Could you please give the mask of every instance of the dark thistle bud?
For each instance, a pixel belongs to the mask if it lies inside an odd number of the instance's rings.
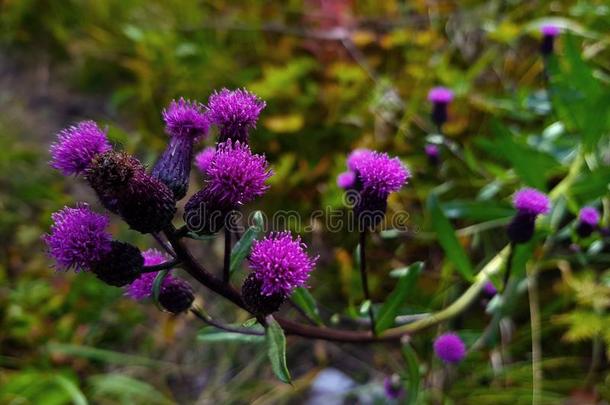
[[[218,143],[222,143],[230,139],[247,144],[249,137],[249,131],[255,127],[260,113],[266,104],[254,94],[244,89],[239,89],[232,91],[225,88],[219,92],[215,92],[210,96],[207,107],[210,123],[215,124],[219,129]]]
[[[130,284],[139,277],[144,263],[144,259],[139,249],[131,244],[115,241],[111,241],[111,251],[91,265],[91,270],[99,279],[108,284],[113,286],[120,287]]]
[[[450,89],[443,87],[435,87],[430,90],[428,94],[428,99],[432,104],[432,108],[431,119],[439,128],[446,122],[448,117],[447,108],[449,104],[453,99],[454,96],[452,91]]]
[[[158,299],[160,305],[166,310],[174,314],[179,314],[188,310],[191,306],[194,300],[194,296],[192,288],[189,283],[184,280],[177,278],[172,278],[168,283],[164,283],[161,288]]]
[[[387,199],[390,193],[398,190],[406,183],[410,176],[409,172],[398,158],[391,158],[386,154],[363,149],[359,149],[351,153],[347,160],[347,165],[350,172],[354,173],[355,178],[350,188],[358,193],[355,197],[354,211],[357,221],[360,230],[372,228],[382,221],[387,207]]]
[[[167,109],[163,110],[163,118],[166,124],[166,132],[170,137],[168,145],[152,171],[152,175],[167,185],[173,192],[177,200],[185,196],[187,192],[192,159],[194,142],[207,135],[208,125],[207,119],[199,104],[181,98],[179,101],[172,101]]]
[[[191,197],[185,206],[184,213],[184,220],[186,225],[189,230],[199,235],[208,235],[216,233],[223,228],[228,215],[235,207],[225,201],[220,200],[216,194],[210,191],[209,187],[205,187]]]
[[[598,226],[600,219],[600,215],[596,208],[592,207],[584,207],[579,211],[578,222],[576,229],[577,234],[582,238],[585,238],[591,235]]]
[[[429,164],[433,166],[437,166],[440,162],[440,151],[437,145],[433,144],[427,144],[425,147],[425,153],[428,159]]]
[[[543,56],[547,56],[553,53],[554,49],[554,44],[555,38],[559,35],[561,31],[559,27],[551,24],[541,26],[541,32],[543,36],[540,46],[540,51]]]
[[[535,229],[535,222],[538,215],[547,214],[550,210],[550,203],[549,199],[544,193],[532,188],[525,188],[518,191],[513,198],[513,206],[517,209],[517,213],[508,226],[507,233],[510,241],[516,244],[528,242],[533,236]]]
[[[242,286],[242,296],[248,310],[257,315],[263,315],[265,316],[274,312],[278,311],[283,302],[285,301],[286,297],[282,292],[277,292],[267,295],[262,294],[262,281],[260,280],[252,273],[247,277]]]
[[[86,174],[88,182],[96,192],[102,204],[111,211],[119,214],[131,228],[143,233],[148,233],[160,231],[171,223],[176,210],[174,195],[170,189],[162,182],[146,173],[143,166],[136,158],[124,153],[110,151],[96,157],[92,163]]]

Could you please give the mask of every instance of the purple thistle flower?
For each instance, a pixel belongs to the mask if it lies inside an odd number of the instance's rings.
[[[428,100],[433,103],[439,103],[446,104],[450,103],[453,99],[454,95],[453,91],[447,88],[440,86],[438,86],[431,89],[428,94]]]
[[[484,285],[483,288],[483,292],[486,296],[491,297],[492,297],[497,294],[497,290],[493,283],[491,281],[487,281]]]
[[[399,375],[394,374],[394,375],[385,377],[383,383],[384,387],[384,391],[387,398],[392,399],[398,399],[403,395],[405,391],[401,383]]]
[[[596,208],[590,206],[586,206],[581,209],[579,213],[579,221],[593,227],[597,226],[600,220],[600,214]]]
[[[427,157],[430,164],[433,165],[437,165],[440,161],[440,151],[437,145],[433,144],[427,144],[425,147],[425,153]]]
[[[135,300],[142,300],[151,296],[154,282],[158,272],[151,272],[147,273],[143,273],[129,285],[125,289],[125,295]],[[163,253],[155,249],[149,249],[141,253],[144,259],[144,266],[151,266],[158,265],[168,261],[169,257]],[[171,283],[174,277],[170,274],[168,274],[163,281],[162,288]]]
[[[92,212],[86,204],[80,204],[75,208],[66,207],[52,214],[53,225],[51,226],[50,233],[44,235],[43,239],[47,246],[47,252],[49,256],[55,259],[59,269],[69,270],[73,269],[77,272],[81,270],[87,270],[94,263],[102,259],[111,249],[112,236],[105,230],[109,224],[109,218],[105,215]]]
[[[279,294],[290,295],[294,289],[305,284],[319,257],[310,257],[306,251],[307,246],[301,242],[300,235],[293,239],[289,231],[277,233],[272,233],[261,240],[254,241],[248,260],[256,278],[262,283],[261,294],[268,296],[279,293]]]
[[[167,134],[173,137],[186,137],[194,141],[203,136],[207,135],[208,128],[209,124],[202,105],[200,103],[180,98],[178,101],[172,100],[167,108],[163,110],[162,115],[164,121],[166,125],[165,129]]]
[[[220,132],[218,142],[224,142],[229,139],[247,143],[249,135],[249,131],[255,127],[260,113],[265,107],[266,103],[253,94],[244,89],[239,89],[232,91],[224,88],[219,92],[214,92],[210,97],[208,103],[208,115],[211,123],[216,124],[219,128]]]
[[[527,214],[536,215],[547,214],[550,210],[550,201],[547,195],[534,188],[523,188],[515,193],[513,200],[513,204],[516,209],[522,213]]]
[[[433,345],[435,353],[440,359],[447,363],[458,363],[466,356],[466,348],[464,343],[457,334],[449,332],[440,336],[435,340]]]
[[[553,37],[557,36],[561,33],[561,29],[557,26],[553,24],[546,24],[541,26],[540,31],[544,36],[549,36]]]
[[[206,175],[208,169],[213,158],[215,154],[216,148],[214,147],[207,147],[204,149],[195,156],[195,164],[196,166],[202,174]]]
[[[99,128],[95,122],[91,121],[82,121],[73,126],[64,129],[58,133],[56,142],[51,145],[50,150],[52,158],[50,166],[60,171],[65,175],[79,174],[88,168],[93,158],[97,155],[106,152],[112,148],[107,138],[106,133]]]
[[[407,181],[410,177],[410,173],[398,158],[390,158],[386,153],[374,152],[370,152],[360,156],[353,164],[357,175],[358,181],[362,183],[362,191],[367,194],[372,194],[385,199],[391,192],[398,191]]]
[[[340,188],[347,189],[353,187],[355,183],[356,177],[355,173],[351,171],[341,172],[337,177],[337,184]]]
[[[262,195],[269,187],[264,183],[272,174],[264,155],[254,155],[247,144],[229,140],[218,145],[207,171],[208,192],[220,202],[232,205],[243,205]]]

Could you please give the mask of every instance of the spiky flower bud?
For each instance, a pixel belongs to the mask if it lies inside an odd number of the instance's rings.
[[[188,310],[191,306],[194,300],[193,290],[189,283],[184,280],[177,278],[172,278],[169,282],[162,285],[158,296],[159,303],[164,309],[174,314],[179,314]]]
[[[591,235],[595,230],[598,226],[601,217],[599,211],[593,207],[588,206],[582,208],[579,213],[578,218],[578,223],[576,229],[577,232],[580,237],[585,238]]]
[[[548,24],[542,26],[540,30],[543,36],[542,41],[540,45],[540,51],[543,56],[546,56],[552,54],[554,50],[554,44],[555,38],[561,33],[561,29],[559,27],[552,24]]]
[[[121,287],[130,284],[139,277],[144,264],[144,260],[140,251],[138,248],[130,244],[117,241],[113,241],[111,247],[111,251],[91,265],[91,270],[99,279],[108,284],[117,287]]]
[[[208,126],[207,119],[200,104],[182,99],[178,101],[173,100],[167,109],[163,110],[163,117],[166,124],[166,131],[170,138],[168,145],[152,171],[152,175],[167,185],[173,192],[176,199],[180,199],[186,195],[189,180],[194,142],[207,134]]]
[[[119,214],[131,228],[143,233],[148,233],[160,231],[171,223],[176,210],[174,195],[170,189],[162,182],[146,173],[142,164],[135,158],[124,153],[109,151],[95,158],[86,174],[88,182],[95,191],[103,204],[111,211]]]
[[[440,151],[437,145],[433,144],[427,144],[425,147],[425,153],[428,159],[429,164],[433,166],[437,166],[440,162]]]
[[[199,235],[208,235],[213,234],[223,229],[228,215],[236,207],[224,201],[219,200],[217,194],[211,192],[207,186],[195,194],[191,197],[185,206],[184,213],[184,220],[186,225],[189,230]]]
[[[286,296],[281,292],[277,292],[270,295],[266,295],[262,293],[262,281],[257,278],[254,274],[250,274],[243,283],[242,288],[242,296],[247,307],[253,314],[261,315],[265,316],[277,311],[285,300]]]

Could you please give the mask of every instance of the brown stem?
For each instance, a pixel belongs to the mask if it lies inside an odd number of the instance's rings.
[[[179,237],[175,233],[172,225],[163,232],[172,246],[178,257],[182,262],[182,267],[194,278],[209,289],[222,296],[241,308],[247,311],[243,300],[239,292],[229,284],[226,284],[209,272],[199,263],[194,258]],[[300,336],[315,339],[340,342],[361,343],[370,343],[384,341],[398,341],[405,334],[399,331],[396,333],[389,333],[382,336],[375,336],[369,331],[347,331],[329,328],[305,325],[277,316],[275,318],[287,334]]]
[[[192,308],[191,311],[194,315],[205,323],[215,328],[229,332],[257,336],[264,336],[264,333],[258,331],[245,328],[239,328],[226,325],[216,321],[200,312],[198,309]]]
[[[231,250],[231,232],[229,227],[225,226],[224,233],[224,254],[223,277],[223,282],[228,285],[230,278],[230,272]]]

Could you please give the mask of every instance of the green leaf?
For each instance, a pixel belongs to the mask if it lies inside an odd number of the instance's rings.
[[[297,305],[311,318],[317,323],[322,326],[323,322],[320,316],[318,308],[314,297],[310,294],[308,290],[302,287],[297,287],[294,291],[291,297],[295,303]]]
[[[152,289],[152,293],[153,299],[157,307],[161,308],[158,300],[161,288],[163,281],[167,276],[169,274],[169,270],[168,269],[159,271],[154,280]]]
[[[419,362],[416,353],[409,343],[405,343],[402,347],[402,354],[407,366],[406,373],[407,385],[406,383],[407,399],[407,404],[418,404],[418,399],[420,383],[420,375]]]
[[[512,132],[497,120],[491,121],[491,130],[496,135],[491,143],[492,147],[488,149],[502,159],[508,161],[514,169],[517,174],[527,185],[545,190],[546,186],[546,176],[550,171],[558,166],[558,162],[550,155],[541,151],[534,149],[523,142],[519,142]]]
[[[278,379],[285,383],[291,384],[291,378],[286,361],[286,339],[283,331],[281,327],[271,315],[266,318],[266,329],[265,338],[268,352],[268,356],[271,363],[272,369]]]
[[[458,240],[456,236],[453,228],[449,221],[445,216],[440,206],[436,195],[433,192],[428,199],[428,206],[431,216],[432,225],[437,235],[438,240],[450,261],[454,264],[459,273],[468,281],[472,281],[474,272],[468,257]]]
[[[368,314],[372,304],[371,305],[371,300],[365,300],[361,305],[359,311],[360,315],[363,316],[367,315]]]
[[[405,268],[393,270],[393,274],[400,274],[399,279],[395,288],[386,300],[378,314],[376,322],[376,331],[378,334],[393,326],[397,312],[408,296],[415,284],[424,267],[424,262],[417,262]]]
[[[253,242],[260,236],[264,228],[264,221],[262,213],[259,210],[254,213],[253,219],[254,225],[248,228],[248,230],[244,233],[239,241],[234,246],[231,254],[230,267],[230,273],[232,274],[239,269],[242,263],[249,253]]]
[[[212,343],[225,343],[230,342],[253,343],[261,343],[266,339],[261,335],[251,335],[240,333],[223,331],[211,326],[205,327],[200,330],[197,335],[197,340],[201,342]],[[258,329],[252,329],[257,331]]]
[[[492,201],[477,201],[455,200],[441,204],[443,211],[448,218],[456,219],[456,218],[473,220],[478,221],[485,221],[514,216],[515,210],[510,205]]]

